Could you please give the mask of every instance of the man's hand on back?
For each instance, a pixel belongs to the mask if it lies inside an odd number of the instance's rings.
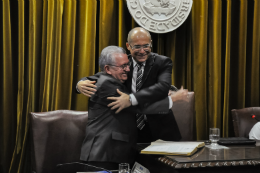
[[[188,96],[188,91],[187,89],[183,89],[183,85],[180,90],[179,88],[178,92],[177,90],[176,92],[174,91],[169,92],[169,96],[170,95],[173,102],[178,101],[184,101],[188,102],[189,101]]]
[[[88,97],[92,97],[90,96],[93,95],[96,91],[97,90],[93,88],[96,88],[96,85],[93,85],[97,82],[96,81],[84,80],[86,81],[81,81],[77,84],[77,88],[79,91],[81,93]]]
[[[107,97],[107,99],[112,100],[113,100],[115,101],[111,103],[107,106],[110,107],[112,106],[111,110],[113,110],[117,108],[119,109],[115,112],[117,114],[118,113],[125,108],[130,107],[128,106],[132,106],[131,105],[129,98],[129,95],[122,92],[118,89],[117,90],[117,91],[120,95],[120,97]]]

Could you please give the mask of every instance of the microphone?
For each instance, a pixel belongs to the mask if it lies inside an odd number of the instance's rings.
[[[255,116],[253,113],[251,117],[256,120],[259,121],[260,121],[260,120],[256,118],[256,114]]]
[[[103,171],[98,171],[104,173],[109,173],[114,172],[114,170],[110,170],[112,171],[103,168],[92,165],[86,164],[87,163],[77,162],[72,162],[68,163],[58,164],[55,166],[59,169],[61,169],[62,166],[69,165],[77,164],[86,166],[102,170]]]

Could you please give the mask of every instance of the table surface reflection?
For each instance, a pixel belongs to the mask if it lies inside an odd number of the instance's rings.
[[[200,149],[193,155],[189,157],[179,156],[166,156],[177,161],[181,163],[182,162],[197,162],[216,161],[228,161],[245,160],[249,160],[260,159],[260,146],[250,145],[252,146],[226,146],[229,148],[225,149],[213,149],[209,148],[206,146]]]
[[[255,173],[259,173],[260,165],[260,146],[256,145],[238,145],[234,146],[225,146],[229,148],[215,149],[211,149],[206,146],[200,149],[194,154],[191,156],[177,156],[161,155],[143,154],[139,154],[138,157],[137,162],[149,169],[151,173],[199,173],[220,173],[242,173],[246,172]],[[140,151],[148,146],[150,144],[138,144],[137,147],[138,151]]]

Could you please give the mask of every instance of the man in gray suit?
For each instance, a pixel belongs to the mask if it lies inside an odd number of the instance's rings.
[[[131,93],[132,94],[122,95],[119,97],[112,97],[115,101],[109,105],[118,112],[129,106],[135,106],[137,105],[142,107],[148,104],[148,105],[167,97],[171,84],[172,63],[171,58],[151,52],[152,44],[151,34],[143,28],[138,27],[131,30],[128,35],[128,41],[126,44],[127,49],[132,53],[127,57],[131,63],[130,70],[127,74],[128,78],[124,84]],[[159,114],[155,113],[143,115],[142,123],[138,123],[138,143],[149,143],[158,139],[170,141],[177,141],[181,139],[181,135],[174,116],[171,109],[168,114]],[[89,97],[95,92],[95,81],[85,80],[78,81],[77,87],[79,92]],[[187,99],[187,90],[180,89],[172,96],[174,97],[173,101],[182,100]],[[139,72],[141,72],[141,77],[138,76]],[[138,80],[140,78],[143,80]]]
[[[130,62],[126,54],[124,49],[116,46],[110,46],[103,49],[99,61],[100,68],[102,72],[90,77],[81,79],[86,80],[96,81],[96,92],[90,97],[89,104],[89,112],[88,123],[86,129],[86,136],[82,144],[80,160],[81,160],[90,164],[112,170],[113,169],[117,169],[119,163],[128,163],[132,164],[134,160],[135,151],[133,147],[135,146],[137,138],[136,113],[143,113],[150,114],[156,112],[156,113],[165,114],[169,112],[169,104],[171,97],[166,97],[160,101],[152,104],[141,109],[135,105],[123,110],[118,114],[107,106],[113,101],[106,98],[109,97],[117,97],[125,94],[129,94],[127,87],[123,84],[128,78],[127,74],[129,71]]]

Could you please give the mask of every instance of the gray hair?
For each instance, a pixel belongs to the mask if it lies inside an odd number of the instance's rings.
[[[101,71],[105,72],[104,66],[106,65],[110,65],[108,64],[113,65],[115,62],[115,56],[113,55],[118,54],[126,54],[125,48],[124,50],[123,48],[116,46],[109,46],[103,49],[99,58],[99,64]]]

